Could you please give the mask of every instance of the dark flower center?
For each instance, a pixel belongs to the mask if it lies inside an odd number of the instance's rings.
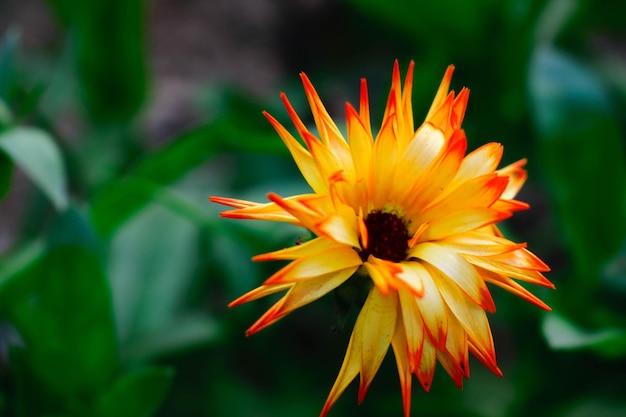
[[[393,213],[376,210],[369,213],[367,217],[364,221],[368,232],[368,248],[360,252],[361,259],[365,262],[370,254],[378,258],[394,262],[399,262],[406,259],[408,248],[408,243],[409,237],[406,222],[401,218]]]

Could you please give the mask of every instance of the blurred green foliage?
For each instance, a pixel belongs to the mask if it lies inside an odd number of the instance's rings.
[[[325,297],[252,338],[243,338],[244,331],[270,304],[265,299],[228,312],[226,303],[256,286],[278,266],[250,262],[253,255],[293,244],[305,231],[281,226],[220,220],[206,196],[219,195],[262,200],[266,192],[297,193],[306,189],[281,142],[259,112],[265,107],[286,123],[277,94],[262,101],[240,88],[218,87],[206,111],[211,114],[156,148],[150,146],[142,128],[152,76],[147,45],[150,3],[139,0],[50,0],[44,3],[63,31],[63,43],[46,59],[31,59],[21,46],[18,29],[0,33],[0,198],[24,199],[19,218],[2,218],[2,226],[17,222],[10,246],[0,257],[0,415],[24,417],[141,416],[316,416],[340,367],[355,311],[344,324],[332,297]],[[626,372],[626,160],[624,145],[626,98],[625,4],[598,7],[590,0],[440,1],[436,2],[349,0],[324,9],[304,24],[285,24],[280,38],[296,45],[284,48],[283,67],[307,71],[324,99],[332,103],[335,91],[357,91],[359,77],[368,76],[375,121],[384,103],[393,59],[416,60],[414,98],[417,121],[425,114],[446,65],[455,63],[454,87],[469,86],[473,90],[465,125],[472,148],[492,140],[505,144],[505,163],[528,156],[530,177],[521,197],[534,207],[506,224],[507,232],[523,242],[552,266],[556,292],[533,289],[556,310],[546,314],[511,295],[494,288],[498,312],[490,318],[504,379],[498,379],[475,362],[464,390],[459,392],[440,368],[430,394],[414,389],[413,415],[497,417],[537,415],[561,417],[626,416],[623,376]],[[393,361],[385,361],[362,408],[356,406],[356,387],[351,386],[331,412],[334,416],[402,415],[399,389]],[[294,71],[282,85],[302,115],[306,106]],[[67,111],[78,117],[78,137],[68,138],[59,124]],[[26,181],[27,191],[16,189]]]

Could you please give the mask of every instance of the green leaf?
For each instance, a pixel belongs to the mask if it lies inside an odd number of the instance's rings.
[[[119,370],[110,294],[107,281],[102,272],[99,258],[92,252],[73,246],[59,246],[48,251],[34,262],[26,262],[27,267],[14,274],[4,287],[2,293],[3,308],[24,342],[24,371],[31,375],[40,387],[54,399],[56,404],[63,404],[67,401],[89,398],[109,383]],[[22,400],[26,403],[33,394],[24,391]],[[28,261],[33,259],[32,255],[25,257]],[[37,404],[25,405],[33,408]]]
[[[169,389],[173,375],[172,369],[163,367],[152,367],[135,371],[118,378],[114,385],[103,391],[98,400],[98,417],[147,417],[153,415],[164,399]]]
[[[147,81],[146,69],[145,26],[145,2],[141,0],[94,0],[87,2],[78,2],[71,0],[48,0],[59,18],[73,33],[75,44],[76,63],[81,81],[85,103],[93,118],[99,122],[118,122],[130,119],[140,108],[145,98]]]
[[[3,37],[0,46],[0,98],[6,101],[10,98],[12,86],[15,81],[15,72],[14,63],[16,52],[19,42],[19,36],[17,30],[8,30]]]
[[[593,331],[589,331],[581,329],[563,317],[553,312],[545,315],[542,325],[542,330],[548,344],[553,350],[589,350],[608,357],[619,357],[626,354],[626,331],[621,328],[610,328]]]
[[[551,197],[555,204],[565,243],[571,253],[576,282],[569,290],[568,297],[581,301],[589,297],[589,292],[597,289],[600,266],[619,248],[626,231],[626,165],[620,127],[611,109],[611,103],[600,79],[580,62],[553,49],[548,47],[537,50],[530,65],[529,84],[534,121],[539,133],[538,149],[541,163],[551,186]]]
[[[212,123],[185,133],[174,139],[162,149],[146,156],[123,177],[112,181],[103,186],[92,200],[91,219],[97,231],[104,235],[109,235],[125,221],[158,195],[163,188],[199,166],[217,153],[235,150],[245,150],[255,152],[262,152],[286,155],[286,150],[278,137],[260,114],[258,107],[235,95],[225,96],[225,113]]]
[[[116,315],[120,339],[124,341],[158,331],[170,325],[176,317],[192,278],[197,259],[197,247],[198,231],[194,224],[164,208],[157,205],[151,205],[118,231],[111,243],[109,267],[111,283],[114,295]]]
[[[20,167],[51,201],[58,210],[63,210],[67,205],[66,175],[60,150],[50,136],[45,132],[36,128],[24,127],[16,127],[0,133],[0,149],[10,157],[16,165]]]
[[[10,188],[13,175],[13,165],[11,159],[4,153],[0,153],[0,201],[4,198],[8,192]]]

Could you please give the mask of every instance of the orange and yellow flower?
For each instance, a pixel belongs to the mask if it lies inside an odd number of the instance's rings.
[[[351,381],[360,375],[358,399],[361,403],[390,345],[396,358],[406,417],[409,413],[413,373],[428,392],[438,360],[459,388],[469,375],[468,351],[478,358],[486,367],[499,376],[491,332],[486,313],[496,311],[487,283],[495,284],[544,309],[550,308],[516,281],[554,287],[541,273],[550,269],[522,243],[515,243],[502,236],[496,224],[529,205],[514,198],[526,179],[525,159],[497,170],[504,149],[499,143],[489,143],[466,155],[467,139],[461,127],[470,91],[464,87],[457,96],[449,88],[454,67],[449,66],[424,122],[415,131],[411,98],[413,65],[412,61],[402,88],[398,63],[393,68],[392,84],[380,131],[375,136],[371,126],[366,82],[362,79],[359,111],[347,103],[347,140],[331,118],[306,75],[300,74],[317,129],[317,135],[308,129],[283,93],[281,97],[304,146],[270,114],[264,113],[292,154],[293,158],[313,192],[286,198],[269,192],[269,202],[261,203],[211,196],[211,201],[233,207],[221,216],[291,223],[308,229],[316,236],[305,243],[254,257],[255,261],[280,260],[292,261],[256,288],[231,303],[231,307],[279,292],[287,293],[247,330],[248,336],[274,323],[292,311],[323,296],[352,278],[370,285],[369,293],[357,318],[339,374],[320,415],[324,417]]]

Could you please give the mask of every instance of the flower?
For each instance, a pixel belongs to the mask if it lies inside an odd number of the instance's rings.
[[[267,204],[213,196],[209,200],[234,208],[220,214],[227,218],[264,220],[291,223],[310,230],[316,237],[304,243],[252,258],[256,261],[291,260],[257,288],[230,303],[230,307],[286,290],[286,294],[247,330],[249,336],[344,284],[352,277],[370,290],[358,316],[341,369],[320,415],[324,417],[351,381],[361,375],[357,401],[361,403],[390,345],[396,358],[405,415],[409,416],[413,373],[428,392],[438,360],[459,388],[469,375],[468,351],[499,377],[503,374],[497,366],[492,336],[486,313],[496,309],[486,283],[495,284],[546,310],[551,309],[515,280],[554,288],[542,274],[550,268],[526,248],[526,243],[514,243],[503,236],[496,224],[529,205],[514,198],[526,179],[525,159],[497,170],[504,149],[499,143],[489,143],[466,155],[467,139],[461,127],[470,91],[464,87],[458,95],[448,91],[454,67],[449,65],[424,122],[415,131],[411,98],[413,61],[410,65],[402,89],[398,61],[394,64],[391,89],[380,129],[375,137],[371,127],[366,81],[361,79],[360,110],[346,104],[348,141],[332,120],[307,76],[300,74],[319,137],[308,129],[283,93],[281,98],[306,148],[269,114],[264,113],[287,147],[313,192],[285,198],[269,192]]]

